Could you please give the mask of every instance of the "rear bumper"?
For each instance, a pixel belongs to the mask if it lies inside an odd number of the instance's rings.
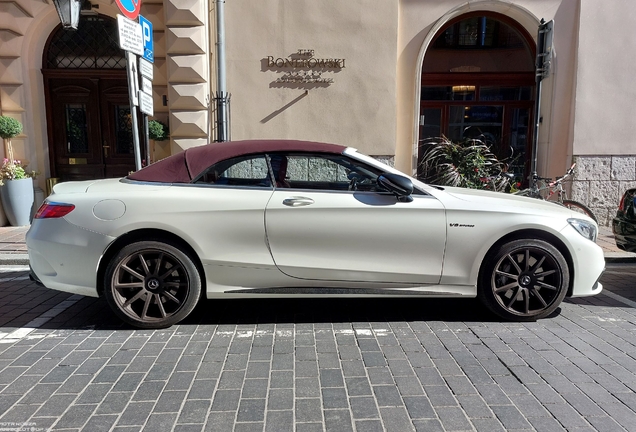
[[[616,244],[618,248],[627,252],[636,252],[636,221],[635,221],[617,217],[612,220],[612,229],[615,239]]]
[[[29,279],[34,282],[38,285],[40,286],[44,286],[44,285],[39,279],[29,264]]]
[[[98,265],[103,252],[114,238],[90,231],[72,224],[62,218],[56,219],[34,220],[32,225],[26,236],[26,240],[29,258],[31,278],[48,288],[71,293],[94,297],[98,296],[96,285],[96,278]]]

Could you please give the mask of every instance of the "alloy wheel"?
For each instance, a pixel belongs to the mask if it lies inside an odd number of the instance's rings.
[[[512,315],[529,317],[538,315],[553,305],[565,288],[562,267],[553,254],[542,248],[531,246],[525,246],[516,248],[500,257],[493,269],[491,280],[491,288],[496,300],[502,308]]]
[[[111,293],[119,310],[135,321],[149,323],[165,321],[180,311],[190,295],[190,279],[184,264],[175,256],[162,250],[152,249],[144,249],[131,253],[120,260],[112,275]]]

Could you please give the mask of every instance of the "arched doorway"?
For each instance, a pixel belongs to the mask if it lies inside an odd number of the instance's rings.
[[[445,136],[454,141],[461,141],[468,138],[477,138],[485,141],[502,158],[508,158],[511,170],[520,179],[527,179],[531,152],[535,78],[534,67],[536,47],[530,35],[517,23],[504,15],[492,12],[474,12],[455,18],[436,34],[424,57],[422,67],[419,130],[419,143],[425,142],[427,138]]]
[[[100,15],[96,16],[82,16],[77,31],[64,30],[60,25],[51,33],[44,50],[42,73],[44,77],[51,176],[62,180],[80,180],[123,176],[135,169],[125,55],[118,45],[117,22],[110,17]]]

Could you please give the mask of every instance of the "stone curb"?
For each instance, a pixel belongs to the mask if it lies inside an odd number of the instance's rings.
[[[29,261],[28,254],[17,254],[0,254],[0,265],[29,265]]]
[[[609,263],[636,263],[636,254],[630,253],[605,252],[605,261]]]

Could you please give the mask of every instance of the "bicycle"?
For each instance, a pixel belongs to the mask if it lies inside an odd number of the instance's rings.
[[[564,206],[572,210],[586,215],[598,222],[596,217],[590,209],[580,202],[568,199],[567,192],[563,187],[563,182],[573,176],[576,163],[574,163],[566,172],[564,176],[558,177],[554,180],[551,178],[544,178],[533,175],[532,187],[515,192],[516,195],[526,196],[553,202]],[[552,198],[556,195],[555,199]]]

